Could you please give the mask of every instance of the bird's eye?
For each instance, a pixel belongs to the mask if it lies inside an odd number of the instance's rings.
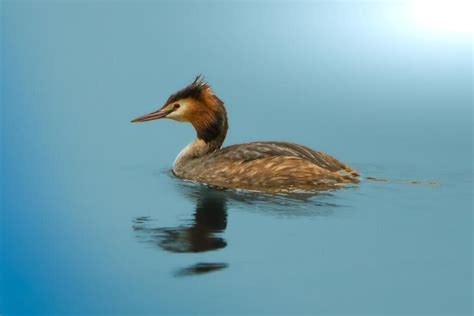
[[[178,109],[180,106],[180,104],[176,103],[174,105],[174,109]]]

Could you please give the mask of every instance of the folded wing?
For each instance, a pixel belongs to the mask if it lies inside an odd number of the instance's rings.
[[[284,142],[254,142],[250,143],[234,145],[224,148],[212,154],[213,158],[218,160],[223,159],[229,161],[239,161],[246,162],[273,157],[297,157],[308,161],[322,168],[332,172],[343,173],[356,177],[358,173],[345,164],[331,156],[322,152],[315,151],[305,146]]]

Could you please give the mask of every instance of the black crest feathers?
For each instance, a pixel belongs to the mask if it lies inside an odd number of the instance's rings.
[[[198,75],[193,82],[189,85],[170,96],[166,103],[168,104],[176,101],[180,99],[191,98],[200,99],[202,91],[211,87],[204,81],[204,77],[202,75]]]

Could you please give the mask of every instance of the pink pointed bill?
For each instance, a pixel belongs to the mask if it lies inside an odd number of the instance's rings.
[[[135,118],[131,122],[137,123],[135,122],[144,122],[158,119],[166,117],[171,111],[159,110],[154,112]]]

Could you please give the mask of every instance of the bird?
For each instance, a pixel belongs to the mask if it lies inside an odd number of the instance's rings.
[[[196,132],[196,139],[182,150],[175,159],[171,172],[178,178],[203,184],[220,189],[229,189],[270,193],[315,192],[332,190],[359,183],[359,175],[357,171],[328,154],[314,150],[302,145],[281,141],[259,141],[222,147],[228,131],[228,120],[226,108],[223,101],[215,94],[209,83],[204,80],[203,76],[199,75],[188,85],[170,96],[161,108],[153,112],[133,119],[132,123],[145,122],[160,119],[169,119],[179,122],[191,123]]]

